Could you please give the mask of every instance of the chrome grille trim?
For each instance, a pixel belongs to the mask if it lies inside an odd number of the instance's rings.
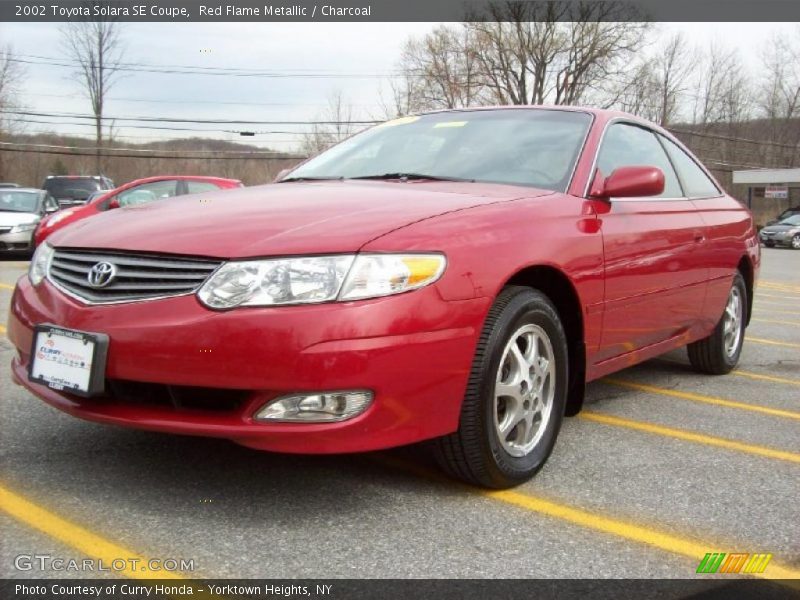
[[[91,304],[114,304],[166,298],[195,293],[215,270],[221,265],[223,261],[168,255],[152,255],[121,252],[56,249],[48,270],[47,278],[53,285],[66,294],[84,303]],[[116,266],[116,274],[113,281],[105,287],[95,288],[89,284],[87,276],[91,268],[99,262],[107,262]]]

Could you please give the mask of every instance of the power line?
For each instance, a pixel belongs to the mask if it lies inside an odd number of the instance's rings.
[[[131,102],[153,104],[199,104],[222,105],[252,106],[269,107],[327,107],[326,103],[271,102],[243,102],[189,99],[161,100],[141,98],[129,98],[110,96],[104,100],[119,102]],[[35,97],[50,97],[63,99],[64,94],[26,93],[18,94],[21,95]],[[360,106],[379,107],[380,105],[376,103],[369,104],[363,103],[351,103],[347,103],[355,106]]]
[[[218,70],[205,70],[201,67],[161,68],[153,66],[116,66],[110,65],[108,71],[137,72],[159,74],[225,76],[255,78],[280,79],[302,78],[307,79],[383,79],[393,75],[390,73],[385,74],[377,73],[308,73],[265,71],[227,71],[222,69]],[[81,65],[77,62],[68,62],[63,59],[31,60],[13,57],[7,57],[7,61],[32,65],[77,68]],[[126,63],[117,63],[117,65],[123,65]]]
[[[6,147],[23,146],[31,148],[40,148],[66,150],[71,150],[113,152],[125,152],[146,153],[159,152],[203,154],[235,154],[239,155],[244,154],[261,156],[279,154],[279,151],[249,150],[240,151],[234,150],[193,150],[143,149],[121,148],[109,147],[99,148],[95,147],[75,146],[18,142],[0,142],[0,146]]]
[[[305,160],[307,156],[292,155],[272,156],[259,156],[255,157],[244,155],[240,156],[222,156],[210,157],[188,156],[160,155],[114,154],[104,155],[105,159],[114,158],[137,158],[179,160],[267,160]],[[74,152],[54,149],[50,150],[22,149],[0,147],[0,152],[12,152],[56,155],[75,156],[96,157],[95,152]]]
[[[383,122],[376,120],[351,120],[347,121],[325,120],[299,121],[270,121],[236,120],[195,119],[158,117],[121,117],[104,116],[103,121],[122,121],[184,123],[234,125],[238,124],[249,125],[373,125]],[[0,110],[0,114],[8,114],[28,116],[58,118],[89,119],[94,120],[96,116],[77,113],[49,113],[29,111],[22,111]]]
[[[800,147],[800,143],[794,145],[762,140],[743,138],[710,133],[676,129],[668,129],[671,133],[678,134],[689,135],[721,140],[738,142],[773,146],[786,148],[796,150]]]

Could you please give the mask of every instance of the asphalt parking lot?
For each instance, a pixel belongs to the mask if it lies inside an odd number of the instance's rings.
[[[111,560],[115,555],[194,560],[194,570],[181,576],[287,578],[292,577],[691,578],[706,552],[772,553],[764,576],[800,579],[800,251],[765,249],[753,317],[738,372],[715,378],[692,373],[684,352],[674,352],[590,385],[584,414],[566,421],[551,460],[534,480],[508,493],[471,489],[443,478],[417,448],[355,456],[306,457],[259,453],[219,440],[179,437],[108,427],[77,420],[50,408],[11,382],[8,366],[14,350],[4,336],[0,344],[0,467],[0,527],[0,578],[64,576],[52,570],[19,571],[14,564],[18,554]],[[0,323],[5,323],[14,281],[26,271],[26,262],[0,262]],[[98,573],[84,572],[71,577],[95,577]]]

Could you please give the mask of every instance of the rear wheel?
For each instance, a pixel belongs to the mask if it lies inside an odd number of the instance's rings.
[[[458,432],[435,441],[435,451],[438,462],[448,474],[472,484],[493,488],[511,487],[529,479],[544,465],[554,446],[564,412],[567,390],[567,341],[557,311],[548,298],[540,292],[523,287],[510,286],[500,294],[489,313],[478,345],[461,413]]]
[[[747,289],[741,273],[737,271],[728,298],[725,309],[720,320],[711,335],[688,346],[688,356],[693,367],[698,371],[710,374],[725,374],[731,371],[737,365],[743,345],[748,306],[747,297]]]
[[[791,246],[793,249],[800,250],[800,234],[795,234],[797,235],[794,235],[791,241]]]

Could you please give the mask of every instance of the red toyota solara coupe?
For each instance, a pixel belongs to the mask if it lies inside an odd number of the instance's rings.
[[[18,350],[12,366],[15,381],[60,410],[92,421],[174,433],[222,437],[253,448],[292,453],[333,453],[367,451],[429,440],[445,470],[471,483],[497,488],[515,485],[537,473],[552,451],[563,417],[580,411],[586,382],[685,345],[698,371],[723,374],[738,364],[761,255],[750,213],[721,188],[689,151],[663,129],[626,114],[584,109],[517,107],[439,112],[396,119],[362,132],[294,169],[278,183],[108,211],[53,234],[37,251],[28,274],[17,282],[7,334]]]

